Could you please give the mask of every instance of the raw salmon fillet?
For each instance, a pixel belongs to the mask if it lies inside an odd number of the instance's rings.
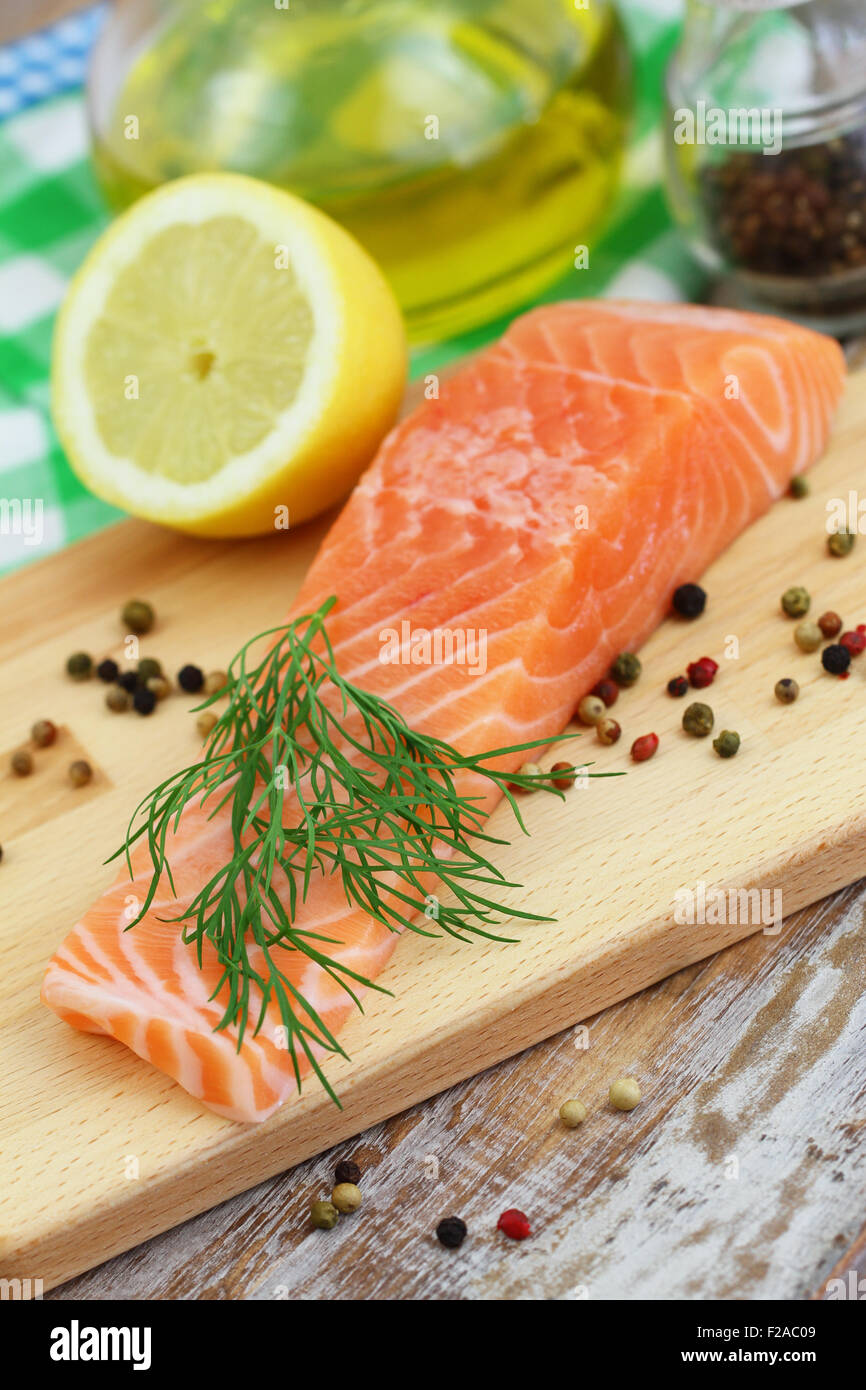
[[[844,380],[843,356],[835,342],[784,321],[700,307],[580,302],[531,311],[390,434],[327,537],[293,608],[293,615],[311,611],[332,593],[339,599],[327,625],[343,675],[393,702],[416,728],[439,735],[469,754],[558,734],[618,651],[636,649],[669,611],[673,588],[694,578],[823,451]],[[227,814],[210,821],[192,806],[169,851],[178,898],[163,884],[146,920],[127,932],[124,912],[130,893],[144,895],[150,875],[146,847],[136,846],[132,887],[124,870],[68,935],[48,966],[42,992],[44,1002],[73,1026],[119,1039],[222,1115],[245,1121],[265,1120],[296,1088],[287,1052],[279,1047],[279,1013],[237,1052],[235,1035],[211,1031],[224,1009],[208,999],[221,973],[213,951],[200,969],[176,927],[159,920],[191,898],[231,850]],[[298,922],[340,940],[333,953],[371,980],[383,969],[399,937],[347,904],[338,878],[316,881]],[[383,633],[407,620],[412,633],[447,629],[486,637],[486,661],[445,664],[382,663]],[[289,972],[335,1033],[356,1006],[316,965],[295,955]],[[264,613],[259,626],[272,626],[276,615]]]

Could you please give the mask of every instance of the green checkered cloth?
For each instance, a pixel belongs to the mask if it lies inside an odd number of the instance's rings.
[[[50,350],[54,317],[70,278],[109,219],[90,165],[82,97],[79,92],[42,103],[0,122],[0,572],[42,556],[103,527],[121,514],[90,494],[72,472],[57,441],[50,419]],[[680,0],[620,0],[636,63],[637,97],[634,129],[638,133],[629,155],[623,193],[603,239],[592,248],[591,267],[565,276],[542,299],[603,295],[668,299],[695,298],[700,291],[699,273],[689,261],[672,226],[661,189],[660,101],[663,71],[679,29]],[[501,321],[414,354],[412,375],[421,375],[499,335],[504,325]],[[14,509],[41,505],[41,535],[30,525],[9,525]]]

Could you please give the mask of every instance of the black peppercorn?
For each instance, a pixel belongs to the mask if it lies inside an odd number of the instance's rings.
[[[156,704],[156,695],[152,691],[145,687],[137,687],[133,693],[133,705],[136,711],[142,715],[147,715],[151,714]]]
[[[457,1249],[463,1242],[467,1234],[467,1226],[462,1219],[454,1216],[442,1219],[436,1229],[436,1237],[442,1245],[450,1249]]]
[[[99,663],[96,669],[97,678],[106,683],[116,682],[119,672],[118,664],[112,659],[108,658]]]
[[[361,1170],[358,1164],[353,1161],[347,1160],[342,1160],[337,1165],[335,1169],[335,1183],[338,1184],[348,1183],[357,1185],[361,1177]]]
[[[134,671],[124,671],[119,673],[116,679],[116,683],[129,693],[133,693],[137,685],[137,673]]]
[[[831,644],[824,649],[821,659],[824,669],[832,674],[841,674],[848,670],[851,659],[851,655],[847,648],[840,644]]]
[[[703,613],[706,602],[706,593],[699,585],[692,583],[686,583],[678,587],[674,592],[672,601],[674,610],[681,616],[690,619],[694,619]]]
[[[179,686],[188,693],[196,693],[201,690],[204,683],[204,674],[201,669],[189,663],[180,670],[177,677]]]
[[[682,698],[689,690],[689,683],[685,676],[680,675],[669,680],[667,686],[667,690],[670,695],[675,698]]]

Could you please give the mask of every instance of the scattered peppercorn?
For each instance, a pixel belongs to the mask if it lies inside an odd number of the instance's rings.
[[[334,1229],[339,1219],[339,1213],[331,1201],[321,1200],[312,1203],[310,1214],[313,1226],[319,1229],[327,1230]]]
[[[361,1177],[361,1168],[356,1162],[349,1160],[341,1160],[337,1165],[335,1171],[335,1182],[338,1184],[346,1183],[357,1184]]]
[[[642,666],[636,655],[627,652],[619,655],[612,664],[610,671],[611,678],[621,687],[630,687],[636,683],[642,671]]]
[[[144,658],[139,661],[136,674],[138,683],[145,686],[151,678],[163,675],[161,664],[156,658]]]
[[[120,672],[117,678],[117,684],[130,694],[134,692],[138,684],[137,673],[131,670]]]
[[[827,539],[827,547],[830,554],[835,557],[845,557],[852,551],[856,540],[856,533],[848,531],[838,531],[830,534]]]
[[[593,695],[587,695],[580,701],[577,712],[578,721],[587,726],[594,726],[605,716],[606,706],[602,699]]]
[[[833,611],[828,611],[821,616],[818,620],[818,626],[825,639],[831,639],[838,635],[842,629],[843,623],[841,617]]]
[[[121,611],[121,620],[127,630],[138,635],[143,635],[150,631],[153,626],[155,618],[154,610],[150,604],[142,600],[135,599],[127,602]]]
[[[596,735],[599,742],[605,746],[610,746],[616,743],[621,736],[621,727],[619,723],[611,717],[606,717],[600,721],[596,726]]]
[[[601,699],[607,708],[611,707],[616,703],[619,693],[619,688],[615,681],[605,678],[598,682],[591,693]]]
[[[83,681],[89,679],[92,673],[93,665],[92,659],[89,654],[82,652],[76,652],[69,657],[66,664],[66,672],[74,681]]]
[[[682,727],[688,733],[698,737],[706,737],[711,733],[714,723],[714,717],[712,709],[706,703],[696,702],[689,705],[685,711],[682,720]]]
[[[332,1203],[341,1214],[352,1214],[361,1206],[363,1198],[360,1189],[354,1183],[340,1183],[334,1186],[331,1196]]]
[[[739,749],[741,740],[739,734],[734,731],[724,730],[713,741],[713,747],[719,757],[726,759],[735,756]]]
[[[3,849],[1,844],[0,846],[0,862],[2,862],[3,854]]]
[[[70,764],[69,771],[69,777],[70,781],[74,787],[81,787],[89,783],[92,778],[92,770],[90,764],[85,760],[76,760]]]
[[[132,698],[133,706],[137,713],[143,716],[151,715],[157,703],[155,693],[146,687],[137,687],[133,693]]]
[[[634,1077],[628,1076],[616,1080],[611,1086],[609,1092],[609,1102],[615,1108],[622,1111],[631,1111],[637,1106],[641,1099],[641,1091],[637,1081]]]
[[[838,675],[845,673],[850,665],[851,655],[845,646],[838,644],[831,644],[824,649],[821,659],[824,669],[830,673]]]
[[[559,1116],[563,1124],[568,1128],[576,1128],[586,1119],[587,1109],[579,1099],[570,1099],[562,1104],[559,1110]]]
[[[552,778],[552,786],[561,790],[567,790],[572,786],[575,780],[575,771],[574,766],[566,762],[556,762],[551,769],[551,773],[562,775]]]
[[[226,673],[222,671],[211,671],[204,677],[204,690],[206,694],[216,694],[225,688],[228,682],[228,677]]]
[[[188,664],[179,671],[177,679],[181,689],[189,693],[196,693],[201,690],[204,683],[204,675],[201,669],[194,665]]]
[[[171,686],[169,681],[162,675],[157,675],[149,678],[146,683],[146,688],[152,692],[158,701],[165,699],[171,692]]]
[[[799,692],[799,686],[796,680],[789,678],[782,678],[776,682],[774,689],[775,696],[780,703],[787,704],[792,703],[798,698]]]
[[[654,732],[640,737],[633,742],[630,752],[633,761],[640,762],[647,760],[653,757],[659,745],[659,738]]]
[[[804,475],[796,475],[790,481],[788,491],[791,498],[799,500],[809,495],[810,491],[808,480]]]
[[[687,666],[687,676],[692,687],[696,689],[703,689],[712,684],[718,671],[718,664],[712,658],[702,657],[698,661],[691,663]]]
[[[531,1229],[529,1221],[525,1214],[517,1209],[509,1209],[502,1213],[497,1222],[497,1228],[512,1240],[523,1240],[531,1235]]]
[[[804,620],[798,624],[794,631],[794,640],[799,649],[804,652],[811,652],[817,650],[824,640],[819,624],[809,620]]]
[[[106,692],[105,701],[107,708],[113,712],[118,713],[126,712],[130,708],[131,702],[131,697],[128,691],[118,685],[114,685]]]
[[[530,762],[523,765],[519,770],[519,774],[523,776],[536,777],[543,772],[539,764]],[[536,789],[535,787],[509,782],[506,787],[512,794],[519,795],[525,795]]]
[[[96,667],[96,674],[99,679],[106,683],[111,683],[117,680],[119,672],[119,668],[116,662],[110,658],[106,658]]]
[[[681,698],[688,692],[689,686],[689,682],[685,676],[679,675],[669,680],[667,684],[667,690],[670,695],[675,698]]]
[[[16,750],[12,755],[10,762],[13,773],[17,776],[22,777],[30,775],[33,770],[33,757],[29,750],[24,748]]]
[[[811,599],[807,590],[801,586],[792,586],[784,592],[781,598],[781,607],[788,617],[803,617],[809,610]]]
[[[467,1234],[467,1226],[462,1219],[453,1216],[442,1219],[437,1226],[435,1234],[441,1245],[449,1249],[456,1249],[461,1246]]]
[[[839,639],[839,643],[847,649],[852,657],[859,655],[866,649],[866,634],[859,631],[850,631],[844,633]]]
[[[202,738],[207,738],[217,723],[217,716],[209,711],[204,711],[198,715],[196,722],[197,731]]]
[[[681,616],[689,619],[693,619],[701,615],[705,609],[706,599],[706,593],[699,585],[692,583],[685,583],[677,588],[674,592],[672,601],[674,610]]]
[[[57,737],[57,728],[51,720],[41,719],[34,723],[31,729],[31,737],[36,746],[45,748],[53,745]]]

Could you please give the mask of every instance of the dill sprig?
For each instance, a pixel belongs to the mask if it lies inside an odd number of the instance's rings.
[[[393,930],[507,941],[495,931],[506,917],[535,922],[551,920],[527,910],[502,906],[490,893],[517,887],[486,857],[483,846],[508,843],[486,832],[484,797],[459,793],[454,779],[468,770],[500,787],[525,834],[525,826],[511,788],[541,786],[561,797],[546,774],[504,773],[489,765],[506,755],[548,744],[546,739],[465,757],[443,740],[413,730],[395,707],[341,677],[323,621],[337,601],[332,596],[316,611],[258,635],[242,647],[229,665],[227,685],[196,708],[204,709],[228,695],[228,704],[208,737],[201,760],[172,775],[142,799],[131,818],[124,842],[111,859],[124,855],[132,877],[131,846],[146,838],[153,872],[144,902],[130,929],[148,913],[164,874],[176,897],[167,845],[186,808],[197,802],[213,817],[226,805],[230,812],[233,852],[172,921],[182,924],[184,942],[195,946],[201,967],[205,940],[214,948],[222,973],[211,997],[225,1001],[217,1031],[236,1025],[238,1050],[249,1027],[257,1035],[271,1003],[276,1002],[299,1090],[301,1052],[334,1101],[339,1104],[316,1053],[347,1054],[285,970],[292,952],[318,964],[361,1007],[358,988],[382,989],[327,951],[338,941],[299,925],[299,909],[315,876],[339,874],[347,902]],[[446,890],[449,901],[428,897],[434,879]],[[267,643],[265,656],[253,665],[252,648]]]

